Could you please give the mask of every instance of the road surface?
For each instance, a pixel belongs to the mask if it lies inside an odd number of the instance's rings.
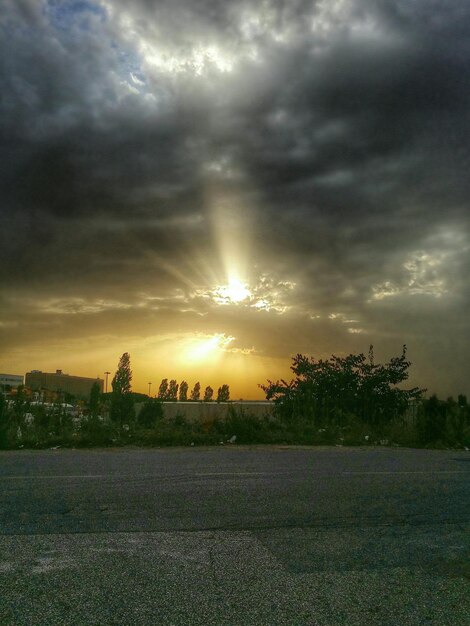
[[[0,452],[0,625],[199,625],[222,624],[246,626],[306,625],[333,626],[405,625],[470,626],[470,453],[462,451],[433,451],[398,449],[251,447],[230,448],[69,450]]]

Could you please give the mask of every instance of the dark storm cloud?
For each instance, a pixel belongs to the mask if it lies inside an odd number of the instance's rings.
[[[150,333],[149,306],[142,293],[167,299],[167,308],[197,330],[231,333],[245,347],[259,343],[258,350],[277,356],[340,343],[355,347],[359,341],[415,341],[425,362],[426,346],[438,332],[447,334],[449,345],[468,339],[469,198],[470,10],[467,2],[384,1],[374,2],[263,2],[115,1],[77,2],[6,0],[0,9],[1,139],[0,153],[2,333],[11,346],[11,323],[16,323],[16,342],[32,334],[35,320],[72,335],[78,331],[82,314],[96,332],[121,316]],[[193,295],[199,289],[211,289],[214,278],[223,274],[214,212],[225,197],[236,198],[247,219],[252,250],[249,264],[277,279],[296,282],[289,308],[283,315],[238,307],[231,318],[227,309]],[[62,298],[91,309],[72,315],[39,307],[23,319],[20,308],[37,297],[42,303]],[[185,296],[184,306],[171,299],[178,288]],[[92,307],[98,300],[115,304],[101,310]]]

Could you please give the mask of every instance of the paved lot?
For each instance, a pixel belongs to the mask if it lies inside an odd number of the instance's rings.
[[[51,624],[84,625],[222,624],[251,626],[299,625],[470,625],[470,452],[379,449],[314,448],[308,449],[234,447],[202,449],[0,452],[0,624],[14,626]]]

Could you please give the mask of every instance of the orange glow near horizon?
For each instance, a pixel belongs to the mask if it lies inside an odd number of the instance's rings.
[[[244,399],[249,400],[264,399],[264,393],[257,385],[265,383],[268,378],[289,377],[289,363],[284,359],[273,358],[232,348],[233,337],[218,333],[213,335],[193,334],[182,336],[154,337],[145,339],[123,338],[117,343],[106,337],[95,338],[91,349],[88,341],[70,340],[66,346],[58,343],[45,351],[41,345],[31,346],[27,356],[18,354],[16,358],[9,358],[8,372],[23,375],[34,368],[46,372],[54,372],[60,368],[66,374],[105,379],[105,372],[109,370],[108,391],[111,387],[111,381],[115,373],[120,356],[126,351],[130,353],[133,376],[132,389],[137,392],[148,394],[148,381],[152,382],[151,393],[155,396],[162,378],[176,379],[179,384],[183,379],[187,381],[191,390],[196,382],[200,382],[202,389],[209,385],[216,391],[223,384],[229,384],[231,399]]]
[[[268,378],[289,377],[289,363],[285,360],[230,350],[229,343],[232,338],[221,335],[214,335],[213,337],[187,341],[185,351],[169,357],[164,361],[160,359],[154,360],[137,358],[133,359],[131,353],[131,363],[135,362],[133,386],[134,390],[148,393],[147,381],[153,381],[153,396],[162,378],[175,379],[179,382],[186,380],[191,388],[199,381],[203,390],[209,384],[215,391],[223,384],[229,384],[231,399],[259,400],[265,399],[265,395],[258,385],[266,382]]]

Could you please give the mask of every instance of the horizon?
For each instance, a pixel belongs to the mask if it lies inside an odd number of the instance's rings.
[[[149,391],[149,381],[144,384],[140,383],[139,388],[135,388],[133,383],[134,373],[131,360],[131,392],[148,396],[150,398],[157,398],[159,385],[165,379],[170,380],[174,379],[179,384],[183,381],[188,382],[188,394],[197,382],[201,384],[201,395],[207,385],[213,388],[215,396],[218,388],[224,384],[228,384],[230,391],[230,401],[259,401],[266,400],[266,394],[261,385],[267,383],[268,379],[256,384],[256,397],[244,396],[233,392],[230,382],[226,381],[217,384],[197,377],[191,380],[182,376],[182,378],[167,376],[150,381],[151,387]],[[57,369],[49,371],[34,368],[28,370],[23,374],[8,373],[11,375],[17,375],[22,376],[25,384],[26,374],[30,373],[57,374],[74,377],[82,377],[91,380],[100,380],[103,384],[103,395],[112,393],[112,380],[116,371],[106,371],[95,376],[89,374],[64,371],[63,369]],[[423,398],[428,398],[434,395],[440,395],[433,390],[426,388],[421,388]],[[451,398],[455,399],[460,395],[467,395],[461,391],[454,395],[448,394],[440,397],[441,400]],[[397,386],[400,388],[410,388],[413,386],[410,382],[412,375],[409,379]],[[283,377],[278,377],[278,380],[284,379],[288,381],[295,378],[289,365],[289,376]],[[106,374],[108,374],[108,389],[106,392]],[[376,359],[374,359],[375,363],[379,364]],[[236,391],[240,390],[236,387]]]
[[[0,189],[0,371],[62,370],[78,376],[115,371],[121,353],[130,352],[134,390],[141,393],[164,378],[230,386],[232,397],[263,399],[259,383],[290,377],[291,358],[298,353],[324,359],[367,352],[372,343],[379,363],[400,354],[405,343],[411,363],[409,385],[422,387],[442,398],[470,393],[470,215],[469,206],[470,84],[465,78],[469,62],[470,6],[461,0],[444,7],[418,0],[409,5],[398,0],[279,3],[212,0],[199,6],[187,0],[91,0],[63,3],[52,0],[6,0],[0,11],[3,98]]]

